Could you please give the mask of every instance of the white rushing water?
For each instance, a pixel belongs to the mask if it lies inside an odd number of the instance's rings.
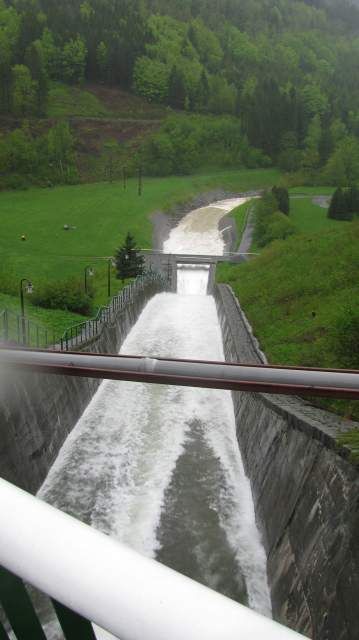
[[[233,597],[241,599],[244,593],[250,606],[268,616],[271,610],[266,573],[266,559],[256,525],[249,481],[245,474],[236,438],[233,405],[230,392],[225,391],[111,381],[105,381],[101,385],[79,421],[65,442],[39,493],[40,497],[149,556],[154,557]],[[214,298],[206,295],[208,268],[191,266],[178,269],[178,293],[161,293],[150,300],[122,346],[120,353],[133,355],[224,360],[222,338]],[[225,213],[246,200],[237,199],[220,202],[189,213],[173,231],[164,246],[165,252],[184,253],[221,254],[224,246],[218,223]]]

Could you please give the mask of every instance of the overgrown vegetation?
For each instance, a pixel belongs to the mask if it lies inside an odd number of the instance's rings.
[[[75,163],[74,140],[67,123],[59,122],[46,133],[37,137],[33,137],[27,123],[4,136],[0,136],[0,164],[3,169],[0,178],[0,190],[4,188],[26,188],[32,183],[36,183],[42,186],[50,187],[57,183],[64,184],[75,184],[78,180],[78,175]]]
[[[253,239],[257,247],[263,247],[275,240],[283,240],[295,233],[296,230],[294,225],[288,217],[289,211],[288,193],[285,189],[274,187],[271,192],[266,192],[260,199],[255,202],[254,209],[254,218],[255,222]],[[287,213],[283,213],[280,207],[285,208]]]
[[[146,139],[140,152],[140,160],[146,173],[152,175],[190,174],[204,167],[223,167],[254,168],[267,167],[271,165],[270,158],[264,155],[260,150],[250,147],[244,134],[239,120],[231,117],[191,116],[193,117],[173,116],[165,121],[158,132]]]

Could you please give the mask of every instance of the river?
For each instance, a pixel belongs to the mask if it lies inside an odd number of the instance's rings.
[[[230,392],[225,391],[111,381],[104,381],[61,449],[39,493],[39,497],[149,556],[269,616],[271,609],[266,572],[266,557],[256,525],[249,480],[245,474],[236,438],[233,406]],[[120,354],[224,361],[222,338],[214,298],[207,293],[208,268],[183,265],[178,271],[178,293],[160,293],[149,301],[122,346]],[[246,199],[233,199],[216,203],[188,213],[171,233],[164,246],[164,251],[173,253],[222,254],[225,246],[217,224],[225,214]],[[98,637],[109,637],[97,629]]]

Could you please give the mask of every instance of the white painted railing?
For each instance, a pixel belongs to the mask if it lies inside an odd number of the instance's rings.
[[[302,636],[187,578],[153,560],[144,557],[123,545],[4,481],[0,479],[0,564],[26,581],[122,640],[294,640]]]

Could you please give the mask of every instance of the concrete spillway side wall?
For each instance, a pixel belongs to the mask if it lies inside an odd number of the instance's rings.
[[[0,370],[0,476],[18,486],[31,492],[36,492],[46,476],[48,471],[65,439],[80,417],[100,384],[101,380],[41,374],[16,374],[16,376]],[[137,320],[146,303],[156,292],[156,287],[151,284],[135,295],[118,315],[113,323],[106,325],[99,337],[86,345],[86,350],[95,353],[117,353],[130,330]]]
[[[268,575],[275,619],[317,640],[354,640],[359,634],[359,613],[357,603],[359,591],[359,470],[349,462],[347,449],[337,449],[335,437],[342,430],[348,430],[351,424],[329,413],[313,407],[298,398],[233,392],[238,439],[246,470],[251,482],[257,519],[268,556]],[[262,356],[230,288],[225,285],[216,285],[214,292],[222,328],[226,360],[247,363],[260,363]]]

